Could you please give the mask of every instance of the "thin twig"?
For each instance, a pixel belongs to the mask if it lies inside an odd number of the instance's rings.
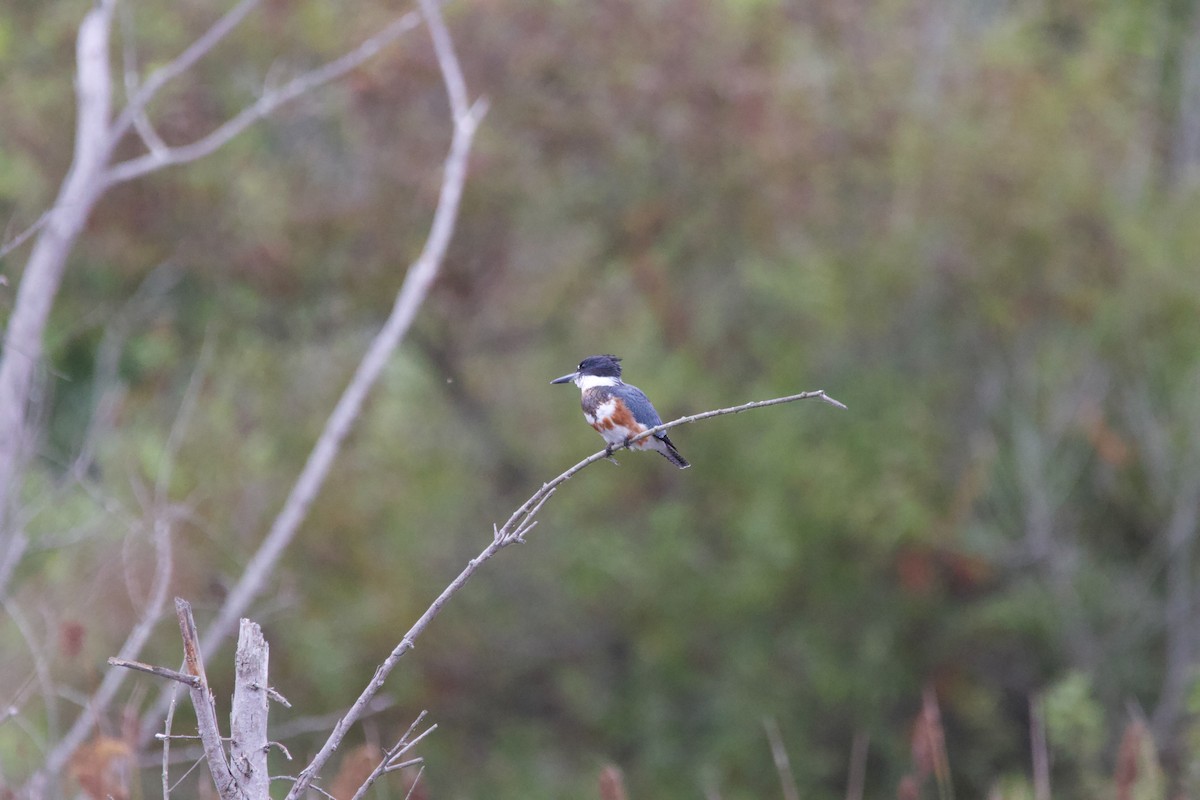
[[[137,69],[136,38],[134,30],[132,8],[126,3],[121,10],[124,80],[127,100],[136,97],[140,80]],[[153,152],[165,150],[167,146],[159,136],[145,112],[145,104],[136,110],[133,117],[133,124],[148,149]]]
[[[48,741],[56,741],[58,733],[58,692],[51,673],[51,669],[44,648],[37,644],[32,630],[23,612],[11,599],[0,599],[0,607],[9,617],[23,640],[33,662],[35,679],[45,707],[46,723]]]
[[[846,794],[846,800],[862,800],[865,782],[866,762],[870,739],[869,734],[860,731],[854,735],[851,746],[849,771]]]
[[[437,727],[433,726],[409,743],[408,738],[424,719],[427,715],[427,710],[422,710],[406,731],[389,750],[385,752],[377,765],[357,789],[350,800],[361,800],[373,784],[386,773],[396,757],[406,752],[421,739]]]
[[[781,787],[781,792],[785,800],[799,800],[799,795],[787,752],[777,721],[773,718],[764,718],[762,723],[768,739],[772,756]]]
[[[23,557],[29,544],[29,538],[20,527],[14,527],[6,542],[0,539],[0,583],[0,602],[8,597],[7,589],[12,576]]]
[[[47,223],[51,217],[54,209],[49,209],[41,214],[37,220],[24,230],[11,239],[0,248],[0,259],[4,258],[11,252],[17,249],[26,241],[43,228]]]
[[[137,326],[157,310],[159,301],[177,285],[182,273],[175,264],[167,260],[151,270],[106,326],[94,359],[91,398],[92,412],[83,437],[83,441],[69,471],[81,483],[92,466],[95,448],[104,424],[111,423],[118,402],[120,365],[127,341]]]
[[[343,716],[346,711],[342,710],[331,713],[303,717],[289,720],[273,727],[273,734],[281,739],[290,739],[315,732],[325,732]],[[387,695],[375,697],[362,714],[364,719],[381,713],[395,707],[396,703],[395,699]]]
[[[238,5],[231,9],[173,60],[149,75],[112,125],[111,135],[115,141],[122,137],[158,92],[170,81],[182,75],[213,49],[220,41],[237,27],[259,0],[243,0]]]
[[[199,688],[201,684],[200,680],[197,676],[159,666],[147,664],[141,662],[123,659],[115,657],[109,657],[106,662],[111,666],[120,667],[143,672],[162,678],[180,682],[191,688]]]
[[[176,705],[176,687],[172,686],[170,704],[164,721],[162,762],[161,778],[162,782],[163,796],[162,800],[169,800],[170,793],[169,770],[170,758],[171,732]]]
[[[413,782],[403,800],[410,800],[423,774],[424,768],[422,764],[413,780]]]
[[[205,136],[189,144],[153,149],[144,154],[113,165],[105,175],[110,185],[128,181],[165,167],[191,162],[215,152],[260,119],[267,116],[280,106],[320,86],[338,79],[360,66],[393,41],[418,25],[421,16],[409,11],[344,55],[315,69],[300,75],[277,88],[268,90],[252,103]],[[126,114],[122,114],[117,125],[124,124]],[[135,105],[132,100],[126,112]],[[130,122],[136,119],[135,115],[130,117]]]
[[[203,754],[201,754],[176,781],[172,784],[163,800],[169,800],[169,795],[170,791],[180,786],[185,779],[205,761]]]

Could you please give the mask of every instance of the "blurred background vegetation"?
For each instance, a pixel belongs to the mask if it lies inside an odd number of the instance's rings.
[[[672,437],[695,466],[685,473],[642,453],[592,467],[559,491],[525,547],[506,549],[446,609],[388,686],[396,705],[366,727],[387,738],[425,707],[441,728],[423,745],[429,798],[592,798],[603,765],[620,765],[632,798],[780,797],[763,720],[776,721],[803,798],[844,797],[854,741],[866,744],[865,795],[891,797],[923,761],[915,745],[926,689],[937,699],[955,796],[1031,797],[1031,707],[1045,725],[1055,797],[1200,796],[1200,575],[1200,4],[1192,0],[722,0],[483,0],[446,6],[470,88],[492,102],[474,153],[462,217],[444,272],[255,617],[271,642],[273,682],[297,708],[272,711],[279,725],[346,707],[414,619],[529,492],[601,445],[580,418],[575,389],[547,385],[588,354],[613,351],[666,417],[821,387],[851,408],[795,404],[679,429]],[[211,614],[261,538],[425,236],[449,136],[446,103],[427,36],[417,30],[346,81],[300,100],[205,161],[120,187],[104,198],[76,252],[51,322],[41,458],[24,491],[33,549],[15,576],[0,629],[0,700],[8,702],[38,669],[82,693],[94,688],[140,607],[152,555],[138,524],[187,385],[199,368],[202,388],[174,462],[169,496],[183,507],[172,590]],[[0,15],[0,214],[12,235],[51,203],[71,154],[73,36],[86,2],[13,0]],[[168,142],[195,139],[247,103],[272,69],[303,67],[340,53],[396,11],[380,1],[344,4],[270,1],[151,111]],[[143,64],[170,59],[214,19],[213,4],[149,0],[121,6]],[[61,720],[36,701],[0,727],[0,767],[17,781]],[[1145,731],[1137,786],[1119,771],[1133,722]],[[165,620],[145,661],[177,661],[178,633]],[[4,260],[0,314],[10,308],[25,251]],[[206,654],[219,695],[229,687],[231,652]],[[82,479],[71,468],[86,443],[93,456]],[[320,741],[299,736],[288,745],[302,755]]]

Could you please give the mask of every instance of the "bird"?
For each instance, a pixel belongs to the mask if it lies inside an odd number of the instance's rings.
[[[631,444],[629,439],[644,431],[661,425],[662,421],[649,399],[639,388],[621,381],[621,359],[611,354],[589,356],[580,362],[576,371],[551,381],[551,385],[572,382],[581,390],[581,405],[586,421],[606,440],[605,454],[611,458],[613,448],[622,445],[635,449],[657,451],[679,468],[686,469],[691,465],[679,452],[665,432],[659,432]]]

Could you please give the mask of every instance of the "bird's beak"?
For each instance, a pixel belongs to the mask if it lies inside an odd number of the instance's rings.
[[[573,372],[551,381],[551,384],[559,384],[571,382],[575,380],[578,375],[578,372]]]

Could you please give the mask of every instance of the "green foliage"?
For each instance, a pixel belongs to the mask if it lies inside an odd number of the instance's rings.
[[[1072,672],[1048,687],[1042,698],[1042,712],[1050,749],[1067,767],[1075,772],[1074,778],[1085,786],[1088,779],[1099,769],[1102,750],[1108,731],[1103,710],[1092,695],[1091,680],[1082,672]]]
[[[665,417],[820,387],[851,409],[804,403],[709,421],[672,434],[694,468],[679,474],[654,454],[622,454],[577,476],[552,499],[526,545],[505,551],[457,595],[387,686],[398,705],[373,723],[385,739],[423,707],[441,727],[422,750],[435,797],[591,797],[602,765],[620,764],[633,797],[776,797],[780,792],[761,720],[778,719],[803,797],[843,797],[851,742],[869,735],[866,796],[891,796],[914,760],[909,728],[926,685],[939,695],[956,796],[1029,797],[1028,698],[1042,696],[1057,798],[1110,794],[1124,709],[1163,703],[1168,562],[1175,555],[1163,537],[1198,459],[1200,193],[1173,153],[1182,105],[1180,3],[808,4],[682,0],[580,4],[549,2],[448,6],[470,88],[490,100],[450,257],[415,330],[381,381],[301,534],[253,615],[267,629],[274,684],[298,706],[279,723],[346,706],[418,615],[526,495],[601,444],[581,421],[573,388],[546,385],[588,353],[616,352]],[[350,78],[289,107],[204,162],[121,187],[105,197],[75,255],[50,330],[44,456],[23,488],[33,551],[18,571],[13,597],[47,642],[76,622],[87,631],[82,651],[48,648],[46,666],[56,679],[90,689],[141,607],[151,555],[145,528],[159,474],[170,463],[169,501],[179,504],[172,589],[211,614],[256,548],[421,244],[449,138],[444,97],[429,45],[418,31]],[[47,205],[69,159],[73,4],[20,4],[0,25],[0,66],[15,102],[0,121],[0,209],[20,227]],[[271,3],[150,110],[165,139],[182,143],[207,132],[255,96],[268,73],[333,57],[392,12],[369,3],[347,19],[327,3]],[[140,63],[163,64],[212,20],[205,3],[131,7]],[[1153,729],[1173,771],[1162,774],[1151,736],[1135,741],[1149,797],[1172,781],[1196,789],[1194,707]],[[20,631],[0,623],[0,698],[14,695],[32,669]],[[36,749],[11,723],[0,727],[4,775],[17,777]],[[174,451],[167,442],[196,369],[200,394]],[[165,623],[143,660],[173,664],[179,647]],[[83,476],[71,470],[90,430],[95,456]],[[115,375],[99,369],[101,349],[120,338]],[[29,703],[24,715],[39,733],[59,723]],[[167,289],[148,291],[156,269],[175,270]],[[92,413],[106,390],[116,403],[103,418]],[[213,675],[230,654],[208,653]]]

